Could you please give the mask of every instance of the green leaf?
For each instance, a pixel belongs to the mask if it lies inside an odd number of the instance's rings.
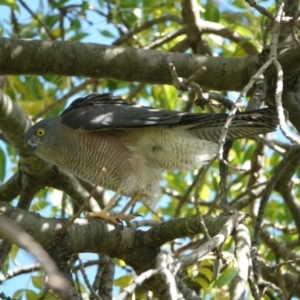
[[[31,290],[26,290],[26,299],[29,300],[35,300],[39,298],[38,295],[38,294]]]
[[[192,281],[196,282],[205,290],[209,289],[211,282],[212,282],[214,273],[213,272],[214,267],[214,263],[213,261],[209,259],[204,259],[206,260],[201,261],[196,265],[191,266],[187,268],[187,271]]]
[[[134,277],[133,275],[129,274],[127,275],[123,275],[125,276],[120,277],[114,281],[114,284],[117,286],[124,287],[131,283],[133,281]]]
[[[44,285],[44,281],[42,276],[32,276],[31,279],[33,286],[39,289],[42,289]]]
[[[18,246],[14,245],[13,245],[11,249],[10,256],[11,260],[17,265],[19,265],[17,261],[17,257],[20,249]]]
[[[23,296],[26,292],[26,289],[20,289],[16,291],[15,292],[12,297],[12,298],[17,300],[21,300]]]
[[[50,1],[51,4],[53,8],[61,8],[59,7],[64,6],[65,3],[69,1],[67,0],[59,0],[54,1]]]
[[[2,270],[1,270],[4,275],[8,275],[7,274],[9,268],[9,264],[10,260],[7,259],[7,261],[6,259],[2,267]]]
[[[216,281],[214,285],[215,287],[220,288],[230,283],[234,277],[235,277],[239,269],[236,260],[233,260],[229,265],[222,273]]]
[[[8,6],[13,9],[19,11],[19,7],[15,0],[0,0],[0,5]]]
[[[100,29],[99,31],[103,36],[111,38],[115,38],[115,36],[109,31],[105,29]]]
[[[31,210],[36,211],[42,210],[43,209],[49,205],[49,203],[44,199],[39,199],[38,201],[34,203],[31,207]]]
[[[218,9],[218,5],[213,1],[212,0],[208,0],[205,6],[205,11],[204,16],[205,20],[207,20],[215,22],[219,22],[220,18],[220,13]]]
[[[52,293],[47,293],[46,298],[45,296],[44,300],[56,300],[59,298],[55,297]],[[84,287],[80,290],[83,292],[85,291],[85,287]],[[44,293],[43,291],[39,296],[40,299],[41,297]],[[82,285],[81,286],[82,288]]]
[[[84,38],[88,36],[88,34],[83,32],[78,32],[80,33],[77,33],[71,37],[70,36],[70,41],[80,41]]]
[[[44,20],[48,27],[53,28],[54,25],[59,23],[60,19],[60,15],[58,14],[54,14],[52,15],[44,16]]]

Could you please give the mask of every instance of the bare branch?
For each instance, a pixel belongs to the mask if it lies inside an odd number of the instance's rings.
[[[201,245],[198,249],[194,250],[191,254],[182,257],[173,263],[173,271],[172,269],[173,274],[176,274],[179,270],[196,262],[197,260],[217,247],[221,246],[232,232],[235,228],[238,220],[238,214],[237,212],[233,212],[232,214],[228,216],[228,219],[223,228],[218,234],[213,237],[208,241]]]
[[[124,288],[122,292],[116,299],[117,300],[126,300],[128,295],[130,295],[135,291],[138,286],[141,286],[142,283],[148,279],[160,273],[162,271],[159,269],[150,269],[136,277],[132,283],[128,286]]]
[[[83,266],[82,260],[80,258],[78,254],[78,259],[81,272],[85,282],[93,297],[99,300],[103,300],[102,299],[99,295],[97,295],[95,291],[91,285],[88,278],[87,279],[87,275]]]
[[[0,274],[0,283],[1,283],[9,279],[19,275],[33,272],[39,270],[41,270],[41,265],[38,263],[34,264],[33,264],[17,267],[13,269],[9,270],[8,270],[6,274]]]
[[[249,5],[253,7],[263,15],[264,15],[272,20],[274,20],[274,16],[267,10],[263,7],[257,4],[256,1],[252,0],[246,0],[247,3],[249,3]]]
[[[0,234],[2,238],[16,244],[20,247],[32,253],[40,261],[42,269],[44,270],[48,277],[47,284],[56,293],[63,299],[74,299],[74,291],[70,284],[66,279],[59,271],[55,263],[48,254],[30,235],[25,232],[18,226],[8,218],[2,215],[0,218]]]
[[[265,210],[266,205],[271,193],[275,186],[281,174],[285,170],[286,166],[290,164],[293,159],[298,158],[299,153],[300,149],[299,146],[294,146],[286,155],[282,160],[275,170],[265,189],[261,199],[259,210],[255,226],[254,237],[254,246],[258,245],[259,238],[262,226],[263,218]]]
[[[231,283],[230,294],[230,299],[235,300],[241,300],[245,299],[246,286],[248,279],[249,270],[250,262],[250,255],[251,243],[250,234],[248,228],[243,224],[238,224],[233,235],[236,244],[235,249],[235,253],[238,265],[238,272],[237,274]]]
[[[140,26],[135,28],[127,33],[123,35],[118,39],[114,41],[112,45],[120,45],[126,41],[131,37],[136,34],[156,24],[163,23],[163,22],[172,21],[181,24],[183,24],[182,19],[174,15],[165,15],[161,17],[147,21]]]

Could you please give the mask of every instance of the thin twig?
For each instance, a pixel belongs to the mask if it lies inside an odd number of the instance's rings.
[[[80,91],[88,85],[91,84],[95,83],[98,79],[92,78],[90,78],[84,81],[84,82],[73,88],[66,94],[56,101],[52,103],[46,107],[42,110],[38,112],[34,117],[33,115],[32,121],[35,121],[40,117],[52,109],[56,106],[61,104],[68,100],[69,98]]]
[[[207,69],[205,66],[203,66],[201,67],[189,77],[188,78],[184,80],[184,84],[188,86],[193,82],[197,80]]]
[[[178,76],[177,74],[175,65],[171,62],[169,63],[169,67],[173,80],[173,84],[176,88],[178,91],[178,97],[182,97],[183,91],[187,91],[189,86],[195,90],[195,91],[197,95],[198,99],[204,99],[208,100],[208,94],[203,92],[201,87],[197,83],[193,82],[199,77],[207,70],[205,66],[203,66],[195,72],[187,79]]]
[[[127,299],[127,296],[133,293],[136,289],[139,286],[146,280],[156,275],[161,272],[161,269],[151,269],[144,272],[134,279],[134,280],[131,284],[124,288],[123,289],[122,293],[120,293],[116,299],[117,300],[123,300]]]
[[[267,10],[263,7],[257,4],[256,1],[252,0],[246,0],[246,1],[249,5],[253,7],[259,12],[263,15],[264,15],[272,20],[274,20],[274,16]]]
[[[167,34],[161,38],[156,40],[144,47],[142,48],[145,50],[158,48],[160,46],[165,44],[170,41],[175,39],[175,38],[184,34],[185,34],[186,31],[185,28],[183,28],[173,33],[171,33]]]
[[[112,45],[120,45],[134,35],[156,24],[157,24],[170,21],[176,22],[182,25],[183,24],[182,19],[177,16],[173,15],[165,15],[161,17],[156,19],[149,20],[144,23],[140,26],[135,28],[127,33],[122,35],[119,39],[115,40]]]
[[[285,300],[285,298],[280,288],[278,287],[274,284],[273,283],[264,281],[265,282],[260,283],[259,286],[262,287],[267,287],[273,289],[277,294],[279,298],[279,299],[284,300]],[[264,295],[260,295],[261,297]]]
[[[176,218],[179,214],[182,207],[186,202],[193,189],[197,186],[200,187],[203,180],[207,171],[214,161],[216,157],[213,157],[208,163],[200,168],[192,183],[185,192],[183,196],[181,198],[180,196],[180,201],[175,211],[174,217],[175,216]],[[200,202],[195,199],[194,203],[198,203]]]
[[[23,7],[31,14],[33,18],[37,20],[37,21],[46,31],[52,40],[55,40],[56,38],[51,31],[44,21],[39,18],[31,9],[23,0],[19,0]]]
[[[233,118],[237,111],[239,106],[242,101],[246,96],[249,91],[255,83],[260,75],[264,73],[266,69],[270,66],[272,62],[271,61],[267,61],[251,78],[244,88],[242,90],[239,96],[231,110],[229,114],[226,122],[222,130],[222,132],[218,141],[219,146],[218,153],[218,158],[221,162],[223,155],[223,149],[226,139],[227,134]]]
[[[223,105],[228,109],[231,110],[234,105],[234,102],[229,99],[225,96],[221,94],[214,92],[209,92],[209,99],[211,100],[215,100]]]
[[[227,214],[228,214],[230,210],[228,201],[227,196],[227,182],[228,168],[228,164],[224,163],[228,161],[228,155],[233,143],[232,141],[227,141],[224,146],[224,150],[222,159],[220,162],[219,168],[220,178],[220,184],[219,182],[220,189],[221,203],[221,207],[226,215]]]
[[[287,298],[285,299],[287,300],[291,300],[293,297],[300,284],[300,275],[299,273],[296,281],[290,291]]]
[[[83,265],[82,261],[79,255],[78,256],[78,260],[81,272],[85,283],[90,291],[92,296],[99,300],[103,300],[102,299],[100,296],[99,294],[98,296],[90,283],[84,268]]]

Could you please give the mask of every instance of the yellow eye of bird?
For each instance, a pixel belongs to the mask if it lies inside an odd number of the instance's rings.
[[[43,128],[39,128],[36,132],[36,134],[38,137],[42,137],[45,133],[45,130]]]

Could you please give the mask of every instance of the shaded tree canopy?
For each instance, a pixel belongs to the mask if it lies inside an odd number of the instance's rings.
[[[300,298],[298,257],[300,224],[299,186],[300,140],[298,134],[300,127],[299,79],[300,63],[300,43],[298,39],[299,2],[294,0],[273,2],[193,0],[112,1],[94,0],[88,1],[44,0],[37,3],[23,0],[0,1],[1,10],[5,11],[1,17],[0,38],[0,255],[0,299],[131,299],[131,294],[137,299],[283,299]],[[276,106],[280,124],[278,132],[225,143],[227,123],[220,138],[218,156],[206,166],[195,166],[194,170],[163,172],[161,197],[153,211],[141,204],[134,205],[133,212],[141,216],[128,223],[118,226],[80,214],[84,201],[88,203],[84,210],[98,212],[114,193],[91,185],[34,156],[24,143],[24,134],[36,121],[58,115],[72,100],[93,92],[103,93],[110,92],[139,104],[186,112],[231,112],[256,109],[265,106]],[[120,211],[127,199],[119,197],[113,210]],[[20,283],[21,274],[27,274],[27,284]],[[21,248],[34,255],[35,263]]]

